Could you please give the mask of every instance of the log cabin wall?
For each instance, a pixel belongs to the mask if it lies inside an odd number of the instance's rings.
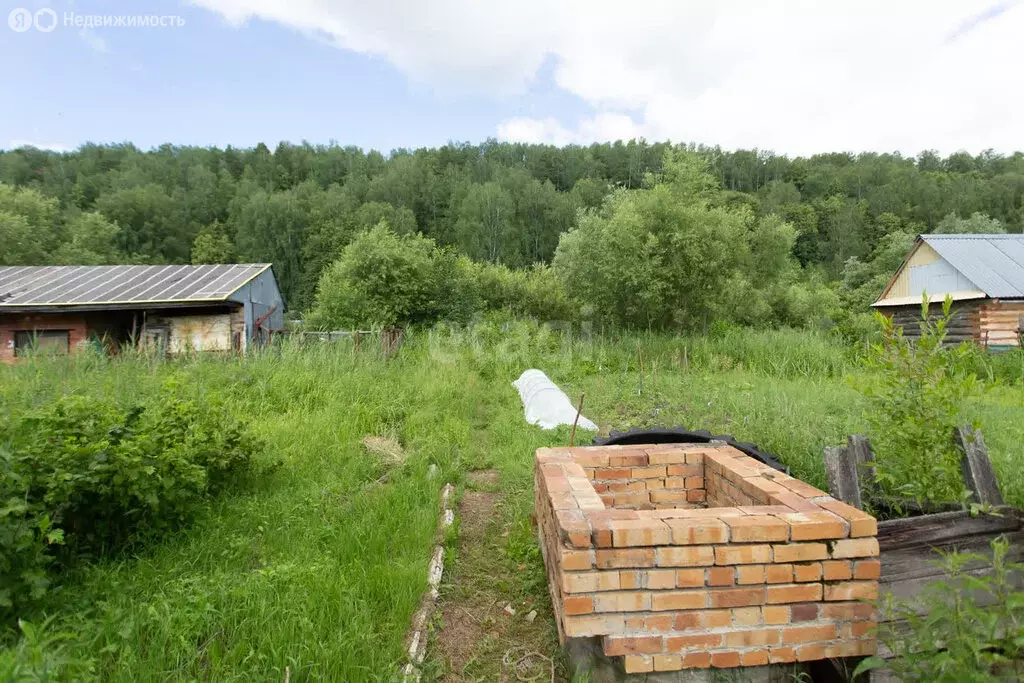
[[[993,299],[982,300],[979,307],[980,342],[988,346],[997,347],[1020,346],[1021,329],[1024,325],[1024,301],[1016,300],[1009,301]]]
[[[954,301],[952,308],[952,316],[948,326],[946,339],[947,343],[958,344],[962,342],[983,342],[981,309],[989,300]],[[913,339],[920,337],[921,304],[882,308],[882,313],[892,318],[895,325],[903,328],[905,337]],[[929,306],[929,317],[941,315],[942,303],[934,303]]]

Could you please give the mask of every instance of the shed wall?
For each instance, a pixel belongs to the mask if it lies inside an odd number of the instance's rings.
[[[88,326],[84,316],[68,315],[49,315],[33,314],[31,315],[0,315],[0,362],[13,363],[15,359],[15,332],[22,331],[69,330],[69,345],[72,350],[87,343],[88,337]]]
[[[990,299],[980,303],[980,341],[989,346],[1019,346],[1021,331],[1024,326],[1024,301],[1003,301]]]
[[[940,301],[947,294],[953,295],[953,299],[983,298],[984,294],[977,285],[965,276],[926,243],[921,242],[898,273],[891,286],[882,298],[876,302],[876,306],[889,302],[893,305],[902,303],[899,299],[918,300],[926,292]]]
[[[284,325],[284,316],[285,304],[271,269],[267,269],[233,294],[228,300],[244,304],[244,337],[246,341],[253,339],[255,334],[255,322],[270,311],[270,314],[263,326],[272,329],[282,329]]]
[[[889,291],[883,299],[897,298],[911,296],[910,281],[911,269],[934,263],[940,258],[936,251],[923,242],[913,252],[905,265],[900,271],[893,283]],[[916,293],[920,297],[920,292]]]
[[[950,323],[947,329],[947,342],[955,344],[963,342],[982,342],[980,310],[983,303],[976,300],[954,302],[951,310],[952,314]],[[920,337],[919,322],[921,318],[921,304],[915,305],[899,306],[877,309],[882,313],[892,318],[895,325],[903,328],[904,334],[907,338],[915,339]],[[942,307],[941,303],[934,303],[929,306],[929,317],[941,315]]]
[[[227,351],[231,349],[231,322],[229,313],[222,314],[178,316],[166,318],[169,328],[168,351],[173,354],[197,351]]]

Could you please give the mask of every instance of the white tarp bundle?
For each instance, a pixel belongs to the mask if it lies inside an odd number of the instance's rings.
[[[542,371],[535,369],[528,369],[512,385],[517,389],[524,405],[526,421],[530,424],[537,425],[544,429],[554,429],[561,425],[572,425],[576,417],[577,408],[573,406],[569,399]],[[598,426],[590,420],[580,415],[577,425],[579,429],[598,431]]]

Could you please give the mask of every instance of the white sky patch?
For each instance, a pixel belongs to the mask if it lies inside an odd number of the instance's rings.
[[[100,53],[109,53],[110,49],[107,41],[91,29],[83,28],[78,33],[79,37],[94,51]]]
[[[37,149],[62,153],[71,152],[75,148],[59,143],[36,142],[24,140],[19,140],[15,139],[9,141],[8,149],[16,149],[26,147],[32,147]]]
[[[239,26],[252,19],[276,22],[351,51],[382,57],[416,81],[441,89],[500,96],[525,92],[546,59],[553,60],[555,85],[588,103],[596,113],[578,121],[560,120],[558,111],[494,122],[501,139],[562,144],[641,137],[769,149],[794,154],[842,150],[901,151],[912,155],[924,149],[979,151],[989,147],[1004,151],[1024,148],[1024,126],[1017,124],[1024,102],[1018,71],[1024,59],[1024,6],[1021,2],[822,0],[636,0],[625,5],[607,0],[521,0],[513,4],[463,0],[191,0]]]

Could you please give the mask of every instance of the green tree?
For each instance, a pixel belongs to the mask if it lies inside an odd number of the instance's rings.
[[[666,154],[664,183],[655,183],[649,189],[613,192],[599,211],[581,215],[577,227],[562,236],[553,263],[570,296],[611,322],[633,327],[701,327],[721,313],[726,302],[725,287],[749,249],[747,238],[748,214],[710,206],[708,200],[716,185],[695,154]]]
[[[944,344],[947,327],[951,318],[952,299],[947,296],[940,316],[929,315],[928,297],[926,293],[922,298],[920,334],[916,340],[909,340],[888,316],[875,314],[882,331],[882,340],[872,346],[864,362],[871,374],[858,386],[868,400],[865,416],[871,427],[870,434],[876,450],[876,478],[885,493],[898,498],[912,498],[920,503],[960,501],[966,494],[959,465],[960,456],[952,441],[953,430],[960,425],[962,407],[976,387],[976,377],[965,370],[961,358],[967,352],[964,346],[951,347]]]
[[[302,247],[306,239],[310,217],[305,193],[316,192],[314,188],[301,186],[292,190],[267,193],[259,190],[241,204],[231,218],[231,222],[235,229],[235,243],[239,257],[246,262],[272,262],[285,299],[292,302],[301,285],[303,268]]]
[[[188,251],[192,238],[185,234],[176,234],[175,211],[175,202],[160,185],[151,183],[142,186],[120,189],[100,196],[96,202],[96,207],[101,213],[120,227],[119,248],[123,253],[155,262],[184,262],[188,257]]]
[[[947,214],[935,227],[934,233],[941,234],[1001,234],[1007,232],[1000,221],[975,211],[969,218],[961,218],[954,213]]]
[[[319,282],[314,305],[309,318],[312,325],[323,328],[360,328],[431,323],[443,319],[466,320],[476,307],[475,292],[469,261],[441,251],[432,240],[418,235],[397,235],[382,221],[370,230],[359,234],[342,252],[341,257],[324,272]]]
[[[50,261],[57,264],[78,265],[96,265],[115,264],[123,260],[117,248],[120,231],[117,225],[109,221],[99,212],[85,212],[68,219],[63,226],[61,243],[55,251]]]
[[[200,231],[193,242],[191,253],[191,264],[221,264],[234,262],[234,247],[225,229],[221,224],[215,222]]]
[[[497,183],[492,181],[479,185],[472,185],[467,195],[459,207],[456,230],[460,245],[467,254],[476,259],[496,262],[500,261],[505,248],[512,239],[513,202],[511,196]]]
[[[864,261],[857,257],[851,257],[844,265],[841,283],[841,295],[846,306],[853,311],[867,312],[869,305],[876,300],[912,248],[915,240],[915,235],[904,232],[893,232],[882,237],[868,259]]]
[[[33,189],[20,189],[0,184],[0,265],[37,265],[47,263],[58,237],[58,205],[55,199],[48,198]]]

